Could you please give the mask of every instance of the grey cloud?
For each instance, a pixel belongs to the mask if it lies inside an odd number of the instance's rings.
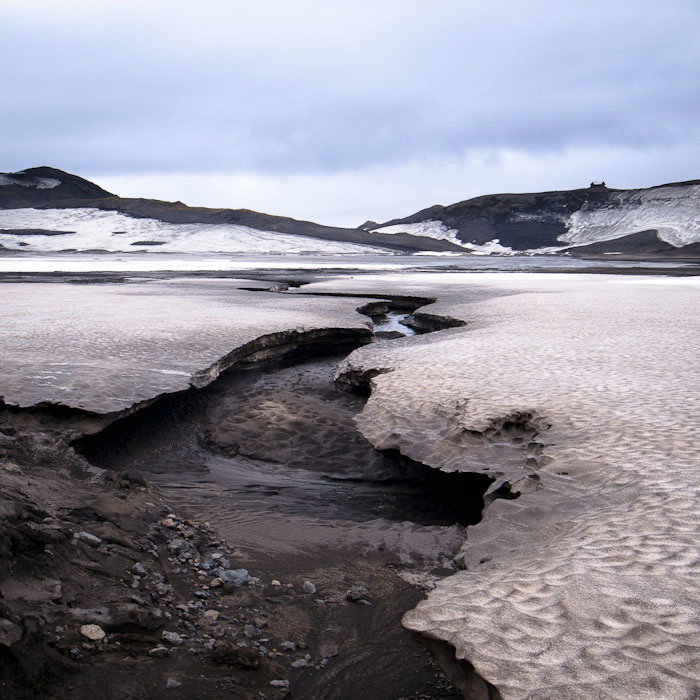
[[[256,4],[210,0],[195,4],[175,2],[16,2],[3,4],[0,37],[12,69],[5,72],[0,128],[6,136],[4,170],[43,163],[80,171],[111,172],[244,169],[261,172],[327,172],[398,163],[424,157],[458,157],[470,150],[512,148],[545,153],[573,147],[623,146],[642,149],[677,144],[700,135],[697,118],[700,96],[696,87],[700,58],[700,9],[695,2],[678,1],[668,8],[652,2],[584,3],[522,2],[393,2],[269,2]]]

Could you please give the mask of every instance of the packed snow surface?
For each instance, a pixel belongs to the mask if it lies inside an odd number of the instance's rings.
[[[24,208],[0,210],[0,229],[44,229],[48,231],[65,231],[65,235],[45,235],[0,234],[0,244],[7,248],[44,252],[55,252],[68,249],[122,252],[141,250],[186,253],[229,253],[272,254],[296,253],[335,254],[375,254],[386,253],[384,249],[358,244],[322,240],[305,236],[260,230],[233,224],[172,224],[153,219],[136,218],[118,212],[87,208],[63,209],[42,209]]]
[[[653,189],[622,192],[616,195],[617,203],[605,208],[593,208],[586,205],[571,215],[568,224],[568,231],[558,239],[579,246],[612,239],[650,229],[656,229],[660,239],[678,247],[700,241],[700,185],[661,186]]]
[[[694,699],[700,686],[700,590],[697,583],[700,572],[700,453],[696,436],[700,412],[700,356],[698,352],[700,279],[539,274],[424,274],[327,281],[304,287],[308,291],[368,293],[367,285],[397,294],[431,294],[440,300],[420,311],[461,318],[469,325],[394,342],[370,345],[353,352],[339,370],[360,373],[386,368],[371,379],[372,393],[356,425],[377,449],[396,449],[411,459],[445,471],[465,470],[489,474],[509,482],[519,498],[494,500],[470,532],[457,561],[465,568],[442,580],[403,620],[408,629],[452,646],[458,659],[467,659],[480,676],[496,686],[505,700]]]
[[[54,178],[46,178],[34,177],[22,179],[18,179],[7,175],[0,175],[0,186],[18,186],[35,188],[40,189],[51,189],[60,185],[61,181]]]
[[[489,255],[493,254],[504,255],[514,254],[512,249],[501,245],[498,239],[494,239],[483,244],[464,242],[458,238],[458,230],[448,228],[443,222],[432,220],[421,222],[386,226],[370,231],[374,233],[393,234],[403,233],[411,235],[428,237],[440,240],[446,240],[454,244],[467,249],[476,255]]]

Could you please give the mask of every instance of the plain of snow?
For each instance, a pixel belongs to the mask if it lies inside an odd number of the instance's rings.
[[[33,177],[29,179],[17,179],[7,175],[0,175],[0,186],[13,186],[30,187],[38,189],[52,189],[62,184],[60,180],[53,178],[47,178]]]
[[[312,254],[391,254],[382,248],[343,242],[322,240],[305,236],[260,230],[233,224],[173,224],[154,219],[132,217],[118,212],[87,208],[63,209],[43,209],[24,208],[0,210],[0,229],[40,229],[68,232],[63,235],[44,236],[38,235],[4,234],[0,235],[0,243],[7,248],[46,252],[56,252],[69,249],[82,250],[102,250],[114,252],[132,252],[139,250],[166,252],[189,253]],[[159,245],[133,245],[144,241],[159,243]],[[21,242],[30,244],[20,247]]]

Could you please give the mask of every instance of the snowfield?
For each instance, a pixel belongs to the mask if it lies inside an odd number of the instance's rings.
[[[0,244],[9,249],[42,252],[56,252],[66,250],[101,250],[115,252],[153,251],[186,253],[325,254],[392,254],[382,248],[357,244],[324,240],[298,235],[260,230],[244,226],[229,224],[173,224],[154,219],[136,218],[116,212],[89,208],[61,209],[41,209],[26,208],[0,210],[0,229],[40,229],[51,231],[53,235],[19,234],[0,233]],[[67,232],[56,236],[57,231]]]
[[[372,233],[395,234],[405,233],[411,235],[428,237],[440,240],[445,240],[464,248],[476,255],[488,255],[492,254],[505,255],[513,255],[513,249],[500,245],[498,238],[483,244],[478,244],[461,241],[458,237],[459,230],[449,228],[442,222],[434,220],[428,220],[423,222],[391,225],[371,230]]]
[[[45,178],[35,177],[22,179],[18,179],[5,175],[0,175],[0,186],[13,186],[30,187],[40,189],[52,189],[62,184],[60,180],[52,178]]]
[[[584,245],[612,239],[650,229],[657,229],[659,238],[677,247],[700,241],[700,185],[658,187],[650,190],[624,192],[617,195],[619,206],[602,209],[590,209],[586,206],[571,215],[568,224],[569,231],[559,237],[561,241],[576,245]]]

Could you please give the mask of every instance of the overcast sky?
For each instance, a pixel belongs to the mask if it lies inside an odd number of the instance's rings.
[[[700,178],[700,4],[698,0],[549,2],[542,0],[242,0],[117,0],[0,0],[0,40],[3,52],[0,172],[47,164],[84,176],[121,195],[177,199],[193,205],[243,207],[345,226],[403,216],[435,203],[445,204],[491,192],[574,188],[602,178],[620,188]]]

